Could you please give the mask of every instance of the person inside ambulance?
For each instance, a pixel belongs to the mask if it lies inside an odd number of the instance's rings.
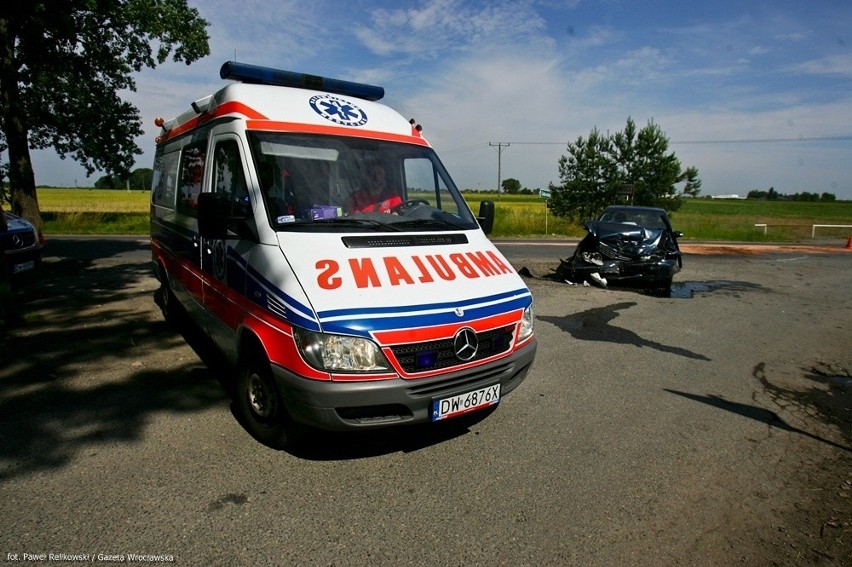
[[[285,217],[292,222],[295,211],[293,206],[292,191],[287,187],[288,183],[289,173],[286,168],[281,168],[273,161],[266,161],[260,164],[259,173],[262,189],[266,194],[272,215],[279,222],[284,222]]]
[[[401,196],[389,187],[385,166],[377,160],[371,160],[366,163],[364,187],[352,194],[348,208],[351,213],[368,213],[372,212],[383,213],[392,213],[404,203]]]

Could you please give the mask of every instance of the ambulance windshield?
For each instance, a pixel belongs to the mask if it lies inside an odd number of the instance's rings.
[[[397,231],[420,230],[464,230],[478,228],[476,220],[446,171],[431,148],[409,144],[369,139],[303,134],[250,132],[253,159],[270,222],[276,230],[380,230]]]

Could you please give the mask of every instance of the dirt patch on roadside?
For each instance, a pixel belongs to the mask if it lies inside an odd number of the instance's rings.
[[[799,366],[790,362],[760,363],[753,370],[753,375],[763,388],[763,395],[756,395],[755,403],[766,408],[766,424],[773,429],[787,432],[803,442],[802,453],[790,452],[788,460],[800,460],[800,471],[789,481],[799,486],[799,497],[792,512],[776,518],[777,532],[768,542],[774,549],[773,556],[778,553],[793,565],[852,565],[852,470],[849,465],[852,451],[852,360],[828,362],[819,359]],[[830,449],[817,459],[805,449],[814,442]]]
[[[710,255],[741,255],[748,256],[772,253],[831,253],[848,252],[852,253],[852,249],[835,246],[766,244],[680,244],[681,251],[687,254]]]

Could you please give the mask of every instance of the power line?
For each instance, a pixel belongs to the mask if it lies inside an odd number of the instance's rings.
[[[700,140],[692,140],[670,141],[671,144],[729,144],[752,143],[780,143],[803,142],[847,141],[852,141],[852,135],[845,135],[841,136],[828,136],[783,138],[732,139]],[[513,141],[504,143],[507,145],[511,144],[520,145],[566,145],[573,142],[526,141],[525,141]],[[455,149],[467,149],[477,147],[475,145]],[[489,145],[496,145],[489,142]]]
[[[843,141],[847,141],[852,140],[852,136],[823,136],[819,137],[778,138],[748,139],[714,140],[701,140],[673,141],[669,143],[676,144],[726,144],[749,143],[778,143],[801,142]]]

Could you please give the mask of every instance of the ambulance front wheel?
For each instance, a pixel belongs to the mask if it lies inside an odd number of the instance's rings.
[[[297,441],[299,427],[288,416],[273,378],[269,364],[265,357],[254,354],[243,360],[238,373],[236,386],[237,408],[244,426],[255,439],[272,448],[281,449],[291,446]]]

